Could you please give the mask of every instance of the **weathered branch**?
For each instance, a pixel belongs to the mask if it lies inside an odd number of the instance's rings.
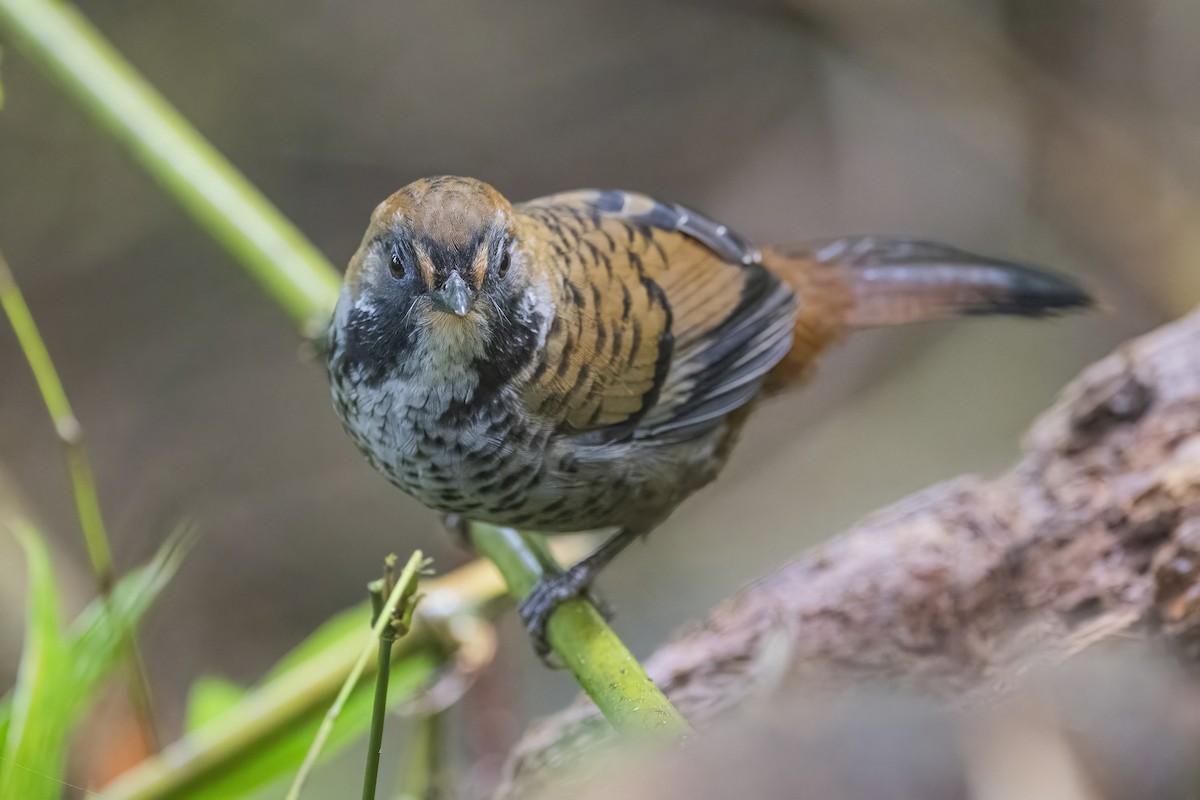
[[[966,476],[926,490],[870,517],[849,533],[817,548],[720,605],[705,622],[684,631],[649,661],[648,672],[690,722],[702,729],[727,710],[793,676],[820,686],[879,679],[942,695],[993,691],[1017,671],[1038,660],[1058,661],[1098,641],[1120,634],[1166,637],[1194,657],[1200,649],[1200,311],[1125,346],[1085,371],[1030,430],[1020,460],[1007,474],[989,483]],[[532,729],[512,756],[510,793],[522,794],[558,768],[572,763],[598,737],[607,736],[589,703],[583,700]]]

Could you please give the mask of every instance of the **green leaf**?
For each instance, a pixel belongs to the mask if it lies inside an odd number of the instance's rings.
[[[0,700],[0,749],[1,751],[7,738],[7,734],[11,717],[12,706],[10,698],[6,697]]]
[[[194,686],[189,705],[189,732],[222,714],[238,708],[238,703],[227,704],[230,699],[245,700],[297,677],[320,662],[360,650],[370,634],[371,612],[369,603],[362,603],[331,617],[280,659],[250,692],[218,679],[202,679]],[[283,778],[292,776],[300,766],[327,710],[328,703],[323,703],[286,730],[255,750],[251,758],[239,759],[208,781],[183,795],[188,800],[205,800],[239,796],[259,790]],[[334,755],[364,734],[370,726],[373,689],[371,680],[364,680],[351,694],[326,744],[323,760]],[[391,706],[419,690],[437,663],[419,663],[423,656],[406,659],[393,666]],[[212,701],[214,709],[203,709],[198,706]]]
[[[74,679],[74,693],[84,702],[90,700],[92,692],[121,657],[124,638],[132,634],[139,622],[176,572],[188,548],[186,534],[175,534],[166,541],[148,564],[132,571],[118,581],[108,599],[99,598],[86,607],[71,625],[72,640],[70,645],[71,663]]]
[[[328,700],[317,705],[294,723],[205,781],[180,795],[188,800],[222,800],[247,794],[268,786],[283,778],[292,776],[300,766],[332,700],[331,695]],[[288,681],[305,679],[305,672],[326,670],[330,660],[352,659],[370,638],[371,613],[369,604],[364,603],[341,612],[329,619],[279,660],[257,685],[240,696],[244,702],[221,710],[232,715],[245,712],[262,694],[269,694]],[[332,756],[366,733],[370,725],[373,697],[373,680],[368,678],[356,687],[346,704],[326,744],[322,761]],[[393,668],[389,704],[394,706],[419,691],[438,668],[439,662],[430,651],[421,651],[406,658],[399,658]],[[226,684],[216,692],[227,693],[230,685]],[[219,724],[223,725],[237,718],[230,716]],[[200,728],[197,734],[202,739],[207,732]]]
[[[347,648],[356,650],[364,642],[371,623],[371,606],[365,602],[359,605],[338,613],[323,623],[312,633],[279,660],[263,678],[261,685],[273,683],[293,671],[333,651],[343,651]]]
[[[302,670],[316,660],[361,644],[369,628],[371,611],[368,604],[364,603],[333,616],[281,658],[255,686],[254,691],[261,691],[297,671]],[[203,676],[194,683],[189,694],[186,729],[189,733],[196,730],[232,709],[248,696],[249,690],[226,680],[211,676]]]
[[[4,90],[3,86],[2,75],[0,75],[0,110],[2,110],[4,106]],[[0,48],[0,66],[2,66],[3,60],[3,50]],[[2,726],[0,726],[0,736],[2,738],[3,730]]]
[[[26,522],[19,519],[8,524],[27,554],[29,577],[29,607],[26,638],[17,683],[10,698],[0,702],[0,798],[43,799],[59,798],[70,730],[87,708],[102,680],[122,656],[122,640],[130,633],[178,567],[183,554],[180,537],[172,537],[149,565],[134,571],[118,582],[108,600],[98,599],[88,606],[66,632],[62,627],[48,552],[36,530]]]
[[[0,797],[27,800],[52,800],[60,795],[66,755],[65,742],[75,702],[69,658],[69,647],[62,628],[49,557],[44,543],[33,527],[23,521],[14,521],[10,527],[27,555],[29,586],[26,636],[0,761]]]
[[[300,766],[328,708],[330,698],[290,725],[228,763],[218,772],[206,774],[205,778],[171,795],[174,800],[226,800],[243,797],[273,784],[283,778],[291,778]],[[370,724],[373,699],[373,679],[366,679],[353,691],[327,742],[321,761],[328,759],[365,734]],[[393,706],[411,697],[426,685],[441,663],[436,653],[429,649],[422,649],[397,661],[392,670],[388,704]],[[199,730],[196,736],[203,741],[206,731]],[[254,691],[247,695],[248,702],[253,702]],[[227,714],[238,714],[236,707]],[[228,716],[219,725],[229,722]],[[363,630],[367,626],[359,620]]]
[[[114,797],[170,797],[174,800],[223,800],[246,797],[295,775],[354,659],[371,638],[369,604],[360,604],[331,618],[281,659],[260,682],[240,694],[239,703],[226,705],[237,689],[223,680],[205,679],[193,689],[185,747],[190,756],[181,761],[152,760],[134,772],[128,785],[119,782],[109,789]],[[436,647],[425,644],[408,649],[401,640],[392,669],[388,703],[394,707],[411,698],[431,682],[445,662],[445,655]],[[331,758],[365,734],[370,725],[374,677],[368,676],[354,689],[328,740],[323,759]]]
[[[186,731],[192,732],[217,718],[238,704],[246,695],[245,689],[227,680],[210,676],[203,676],[194,682],[190,690],[187,704]]]

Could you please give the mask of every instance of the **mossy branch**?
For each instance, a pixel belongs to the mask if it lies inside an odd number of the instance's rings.
[[[333,306],[340,281],[334,269],[293,225],[168,104],[73,6],[52,0],[0,0],[0,25],[10,33],[27,56],[41,67],[183,205],[184,209],[246,268],[279,304],[311,334],[323,327]],[[555,651],[615,727],[626,732],[681,732],[687,726],[590,603],[580,599],[563,605],[549,622],[550,641]],[[475,528],[476,546],[502,570],[513,596],[521,597],[553,564],[538,538],[497,529]]]

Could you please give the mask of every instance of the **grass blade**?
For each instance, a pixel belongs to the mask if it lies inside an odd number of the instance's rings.
[[[128,634],[136,626],[177,571],[189,547],[188,534],[177,534],[167,540],[147,565],[131,571],[117,582],[108,598],[99,598],[87,606],[71,625],[70,658],[76,697],[90,698],[90,694],[123,656]]]
[[[31,800],[59,797],[70,731],[89,706],[104,678],[117,666],[123,656],[126,631],[136,625],[175,572],[185,552],[180,537],[173,537],[147,566],[130,572],[114,586],[111,596],[93,601],[65,631],[61,622],[50,561],[42,538],[30,524],[18,519],[8,523],[27,555],[30,591],[27,633],[17,683],[10,697],[0,700],[0,798]]]
[[[7,739],[12,709],[11,701],[6,697],[0,700],[0,753]]]
[[[232,682],[211,676],[202,676],[191,687],[188,698],[185,730],[192,732],[201,728],[235,707],[246,697],[246,689]]]
[[[31,525],[22,521],[12,523],[12,531],[25,551],[29,575],[29,594],[26,636],[0,762],[0,797],[27,800],[51,800],[59,796],[67,749],[63,745],[72,715],[73,698],[68,644],[63,630],[48,552],[42,539]]]

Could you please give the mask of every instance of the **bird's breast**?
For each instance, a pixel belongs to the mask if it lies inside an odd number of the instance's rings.
[[[454,368],[414,359],[380,381],[365,380],[353,364],[345,365],[333,359],[330,371],[335,408],[348,432],[371,465],[402,490],[433,509],[491,523],[511,525],[548,532],[584,530],[626,524],[673,507],[683,486],[705,481],[712,460],[709,446],[652,447],[632,441],[597,445],[558,432],[553,423],[529,410],[519,385],[487,379],[468,367]]]

